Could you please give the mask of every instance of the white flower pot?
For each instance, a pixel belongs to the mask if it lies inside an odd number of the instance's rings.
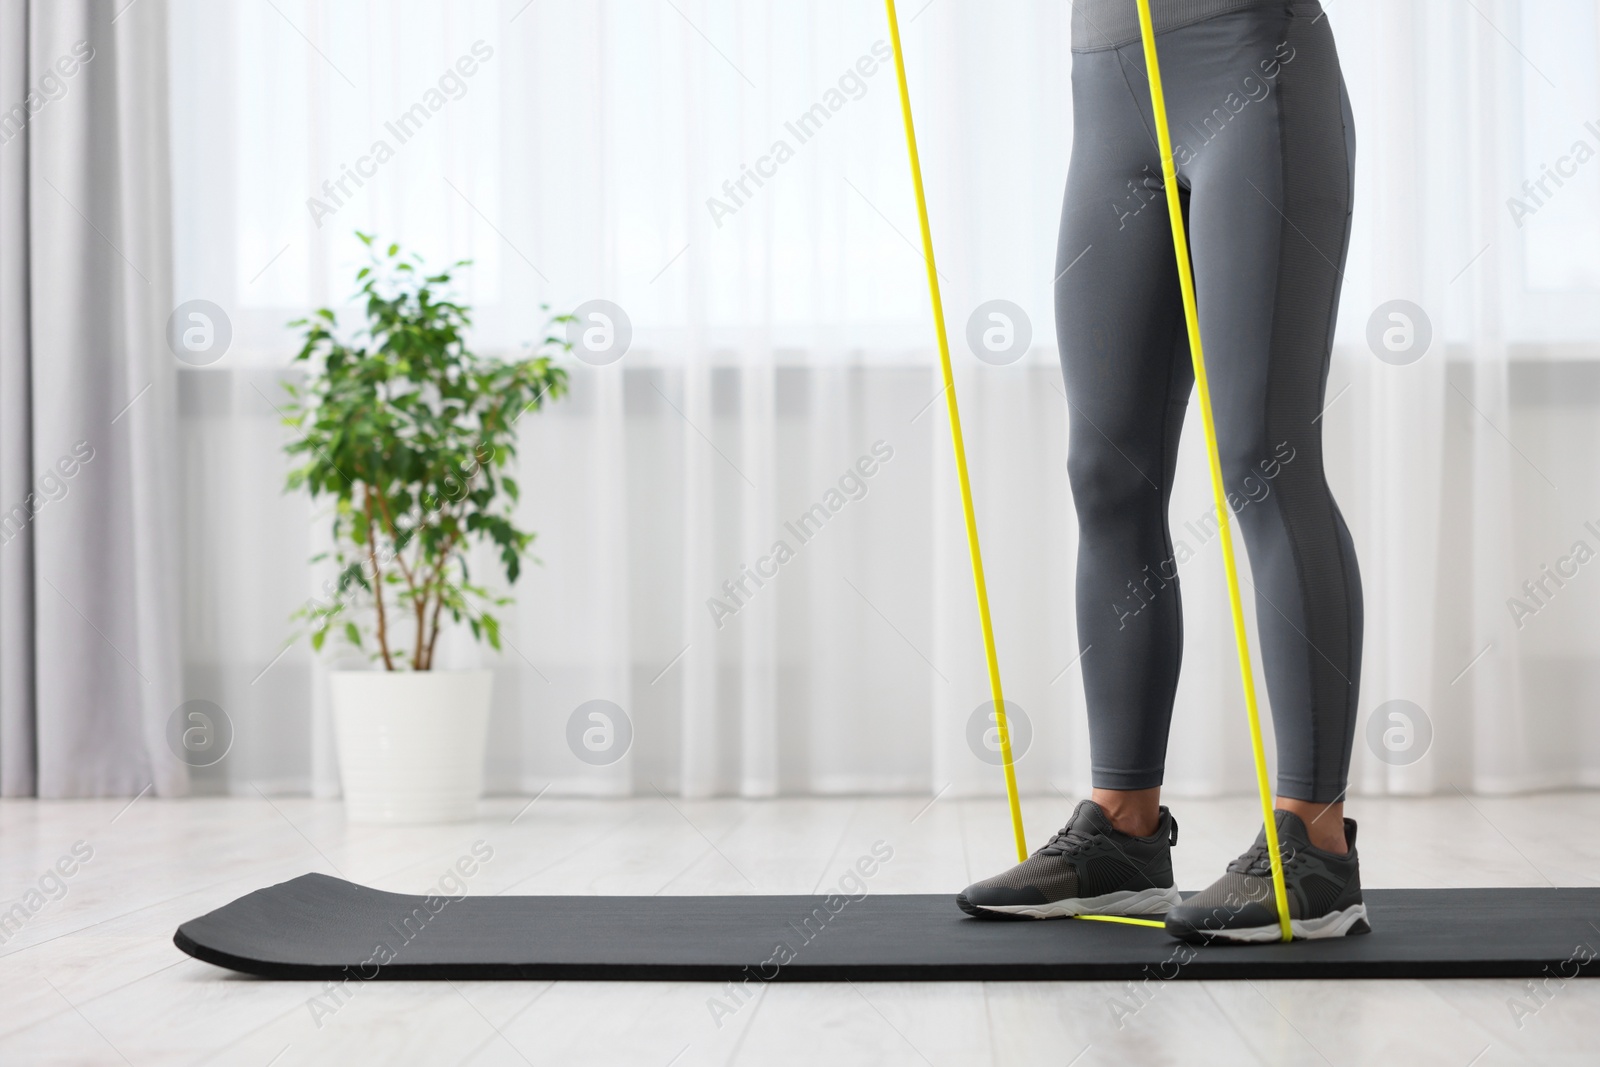
[[[375,671],[332,671],[332,711],[347,819],[364,823],[434,823],[473,819],[482,790],[493,673],[487,670],[406,672]]]

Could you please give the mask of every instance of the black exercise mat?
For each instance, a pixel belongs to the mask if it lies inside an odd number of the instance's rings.
[[[381,892],[315,873],[255,892],[180,926],[173,940],[198,960],[275,979],[485,980],[490,979],[793,981],[1514,977],[1600,975],[1600,888],[1369,890],[1365,894],[1374,933],[1329,941],[1196,947],[1177,942],[1156,928],[1073,920],[1027,921],[981,920],[962,915],[950,895],[873,895],[849,902],[818,896],[533,896],[426,898]]]

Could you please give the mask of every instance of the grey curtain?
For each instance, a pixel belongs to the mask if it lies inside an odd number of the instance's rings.
[[[186,789],[185,765],[167,748],[166,724],[181,700],[174,512],[175,366],[164,337],[171,307],[165,0],[0,0],[0,686],[0,795],[66,797],[177,793]]]

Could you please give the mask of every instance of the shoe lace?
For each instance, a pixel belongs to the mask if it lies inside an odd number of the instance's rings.
[[[1053,854],[1074,855],[1089,845],[1093,837],[1093,833],[1070,822],[1056,833],[1035,854]]]
[[[1272,867],[1269,849],[1264,837],[1255,842],[1249,850],[1230,863],[1227,869],[1231,872],[1261,877],[1270,876]],[[1294,853],[1288,842],[1280,840],[1280,854],[1283,864],[1287,866]]]

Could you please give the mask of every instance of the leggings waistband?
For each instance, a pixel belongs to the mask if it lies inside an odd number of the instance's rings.
[[[1097,51],[1123,46],[1141,40],[1136,0],[1076,0],[1073,7],[1071,46],[1074,51]],[[1321,12],[1318,0],[1150,0],[1152,24],[1157,34],[1218,16],[1252,8],[1276,8],[1282,11],[1294,10],[1297,14],[1304,10],[1313,15]]]

